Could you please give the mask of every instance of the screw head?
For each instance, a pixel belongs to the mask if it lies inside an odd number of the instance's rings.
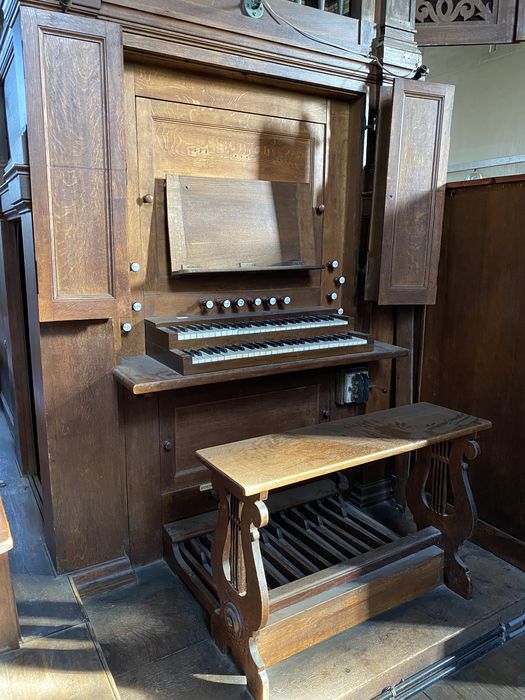
[[[147,204],[149,204],[153,203],[154,199],[154,197],[152,194],[148,193],[149,194],[145,194],[142,198],[142,201]]]
[[[121,328],[124,333],[129,333],[132,329],[132,324],[128,322],[126,322],[121,325]]]
[[[133,302],[132,307],[133,311],[138,312],[140,312],[142,309],[142,304],[139,302]]]
[[[322,214],[324,213],[326,207],[325,206],[323,203],[321,203],[317,205],[316,210],[317,214],[321,215]]]
[[[130,265],[130,270],[133,272],[139,272],[141,268],[141,267],[140,263],[136,262],[131,262]]]

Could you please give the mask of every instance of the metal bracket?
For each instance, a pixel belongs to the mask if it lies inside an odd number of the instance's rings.
[[[263,0],[242,0],[242,7],[245,14],[252,18],[257,19],[262,18],[264,11],[264,4]]]

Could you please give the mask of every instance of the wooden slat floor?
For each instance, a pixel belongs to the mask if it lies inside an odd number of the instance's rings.
[[[447,680],[439,682],[413,697],[413,700],[516,700],[525,698],[525,633],[474,662]]]

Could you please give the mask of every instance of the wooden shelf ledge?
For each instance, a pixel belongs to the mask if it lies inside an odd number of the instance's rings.
[[[376,341],[372,351],[360,353],[345,354],[322,358],[302,359],[256,366],[191,375],[182,375],[147,355],[125,357],[113,371],[115,379],[133,394],[140,395],[237,380],[326,367],[360,364],[406,356],[409,352],[405,348]]]

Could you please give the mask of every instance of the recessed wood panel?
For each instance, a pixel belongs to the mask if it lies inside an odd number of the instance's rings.
[[[42,324],[42,352],[43,386],[46,410],[49,459],[49,477],[52,495],[57,568],[61,571],[79,569],[122,556],[126,531],[123,473],[124,446],[119,427],[116,390],[112,372],[115,363],[113,322],[76,322]]]
[[[305,386],[298,386],[262,393],[251,394],[215,401],[181,406],[174,409],[172,421],[172,429],[175,440],[173,458],[166,461],[163,477],[163,491],[179,490],[193,487],[210,480],[210,473],[195,456],[196,450],[237,440],[260,435],[277,430],[288,429],[317,424],[320,418],[319,399],[320,387],[318,383]],[[161,401],[161,409],[166,405],[164,396]]]
[[[28,110],[28,138],[32,186],[36,260],[38,268],[40,321],[108,318],[117,315],[119,302],[123,303],[127,286],[127,267],[125,217],[125,168],[122,127],[122,65],[120,28],[113,24],[24,8],[22,12]]]
[[[395,79],[393,91],[385,87],[382,94],[374,186],[369,255],[366,288],[366,298],[382,304],[435,304],[449,143],[454,86]]]

